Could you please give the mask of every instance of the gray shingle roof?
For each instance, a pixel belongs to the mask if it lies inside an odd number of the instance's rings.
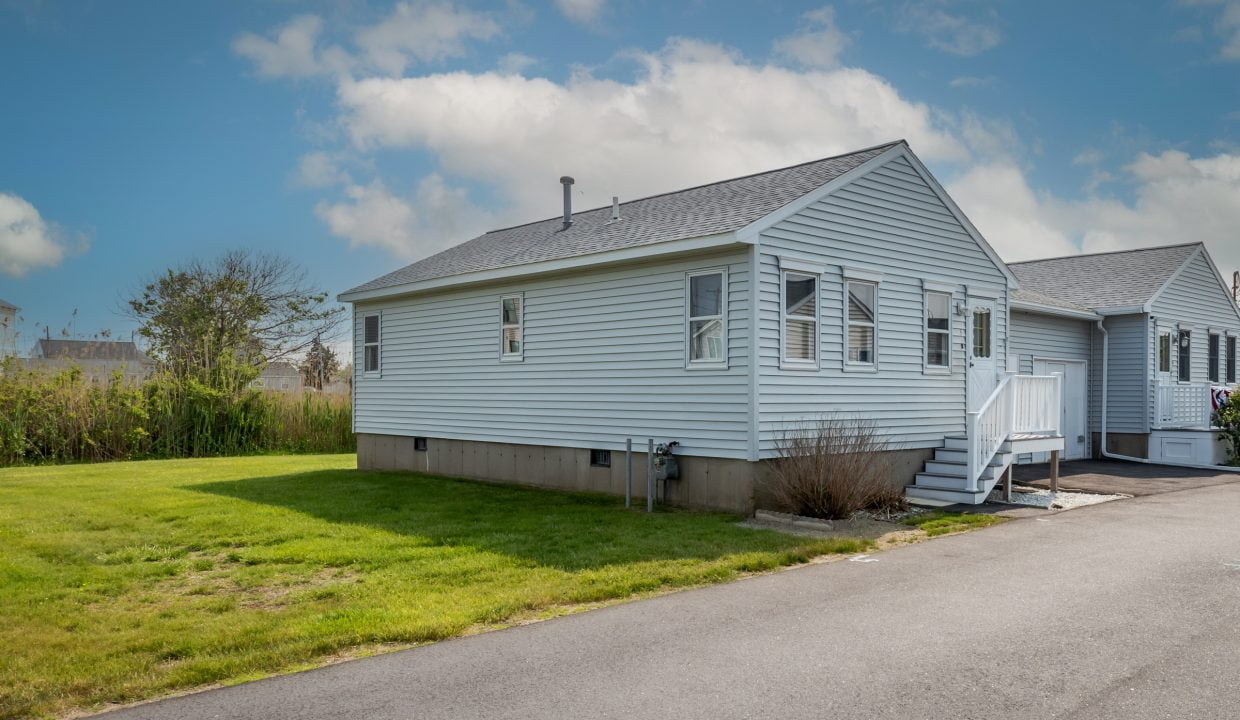
[[[1011,295],[1012,300],[1016,302],[1024,302],[1087,313],[1093,310],[1089,307],[1027,289],[1023,287],[1012,290]]]
[[[107,341],[52,339],[40,338],[38,342],[39,357],[50,359],[97,360],[138,362],[142,363],[151,362],[150,358],[139,350],[132,341]]]
[[[1200,243],[1187,244],[1011,263],[1009,267],[1019,280],[1021,290],[1096,310],[1145,305],[1199,247]]]
[[[784,168],[621,203],[619,222],[610,222],[611,206],[574,213],[572,226],[563,231],[561,216],[490,232],[349,290],[346,294],[482,271],[729,232],[738,230],[859,166],[904,141],[897,141],[862,150]]]

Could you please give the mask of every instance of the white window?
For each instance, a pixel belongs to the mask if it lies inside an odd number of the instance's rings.
[[[876,359],[877,283],[848,280],[845,282],[847,337],[846,365],[859,365],[874,366]]]
[[[1230,384],[1235,383],[1237,378],[1237,363],[1236,352],[1237,338],[1234,336],[1227,336],[1226,382]]]
[[[501,353],[501,360],[507,361],[523,359],[523,295],[502,296],[500,303],[501,325],[500,333]]]
[[[1221,336],[1215,332],[1208,335],[1208,359],[1207,372],[1208,380],[1216,383],[1220,381],[1220,362]]]
[[[1164,374],[1169,374],[1171,370],[1171,335],[1168,331],[1159,333],[1158,352],[1158,372]]]
[[[1178,335],[1178,380],[1185,382],[1191,381],[1191,331],[1187,330],[1181,330]]]
[[[365,373],[370,374],[380,373],[381,324],[380,313],[368,313],[363,316],[363,369]]]
[[[783,306],[782,321],[782,349],[784,362],[789,365],[816,368],[818,358],[818,275],[798,272],[784,271],[782,283]]]
[[[726,307],[727,275],[722,269],[690,273],[687,277],[687,360],[690,366],[726,366]]]
[[[987,359],[992,357],[992,309],[983,307],[973,308],[972,315],[973,324],[972,333],[972,357],[979,359]]]
[[[950,367],[951,347],[950,343],[951,323],[950,313],[951,295],[943,292],[927,291],[925,295],[925,361],[927,368],[935,368],[942,369]]]

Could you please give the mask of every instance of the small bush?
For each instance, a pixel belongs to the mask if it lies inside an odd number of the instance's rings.
[[[1227,465],[1232,466],[1240,466],[1240,386],[1234,388],[1228,399],[1214,414],[1212,420],[1213,425],[1222,429],[1218,441],[1227,443],[1228,453]]]
[[[828,416],[816,421],[799,424],[783,433],[778,457],[771,462],[771,481],[773,493],[786,510],[802,515],[831,519],[844,519],[863,509],[885,510],[904,509],[904,496],[891,482],[890,465],[883,455],[889,444],[878,435],[873,422],[839,416]]]

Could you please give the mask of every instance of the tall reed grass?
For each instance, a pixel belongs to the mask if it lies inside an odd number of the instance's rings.
[[[352,452],[356,446],[351,427],[351,401],[347,395],[285,394],[248,389],[235,393],[222,393],[191,380],[182,383],[160,375],[140,385],[124,384],[118,374],[108,385],[94,385],[76,368],[53,373],[21,369],[11,362],[0,367],[0,466],[46,463],[89,462],[130,459],[216,456],[278,452],[311,453]]]

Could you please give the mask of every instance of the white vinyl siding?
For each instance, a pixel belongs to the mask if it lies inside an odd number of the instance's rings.
[[[1215,333],[1222,335],[1221,345],[1225,347],[1228,334],[1240,334],[1240,322],[1229,289],[1225,289],[1204,254],[1199,253],[1188,260],[1184,268],[1153,301],[1152,312],[1161,328],[1176,328],[1191,331],[1191,345],[1187,370],[1192,382],[1206,382],[1210,375],[1209,345],[1208,334]],[[1179,378],[1179,353],[1177,348],[1172,347],[1172,380]]]
[[[835,411],[871,419],[889,442],[908,449],[940,446],[945,435],[965,431],[964,323],[951,323],[951,371],[942,374],[925,372],[924,291],[929,286],[951,290],[951,308],[964,301],[964,287],[991,289],[998,296],[995,323],[995,346],[1001,371],[1007,330],[1006,277],[908,162],[897,157],[761,233],[758,252],[760,327],[758,359],[760,365],[758,430],[762,457],[772,457],[782,432],[807,419]],[[820,277],[821,325],[817,333],[820,368],[810,372],[792,369],[782,362],[782,268],[794,261],[824,268]],[[846,373],[844,275],[856,277],[863,271],[882,275],[878,290],[876,372]]]
[[[1149,431],[1149,419],[1153,394],[1149,374],[1157,356],[1153,326],[1145,314],[1108,316],[1104,321],[1109,340],[1108,389],[1108,432],[1145,433]],[[1101,430],[1102,335],[1095,329],[1089,372],[1090,398],[1090,428],[1093,433]]]
[[[1035,360],[1085,361],[1088,365],[1087,371],[1092,373],[1093,367],[1091,357],[1094,345],[1094,329],[1091,321],[1073,319],[1014,310],[1012,314],[1009,342],[1009,354],[1017,360],[1017,367],[1011,369],[1021,374],[1030,375],[1035,373]],[[1093,412],[1093,397],[1087,399],[1087,416]],[[1031,458],[1023,454],[1019,459],[1024,462]],[[1087,433],[1087,449],[1093,446]]]
[[[358,314],[383,309],[384,372],[382,378],[357,377],[355,410],[356,432],[593,449],[623,450],[626,437],[681,441],[678,455],[746,458],[750,426],[748,252],[596,270],[563,276],[512,282],[509,286],[454,290],[402,299],[359,304]],[[727,268],[727,368],[709,372],[691,372],[685,368],[686,273],[719,267]],[[497,296],[519,294],[525,299],[523,362],[496,362]],[[360,320],[355,330],[360,363]]]
[[[711,368],[726,367],[727,359],[725,350],[727,341],[726,334],[727,322],[726,313],[727,273],[725,269],[687,273],[686,280],[687,321],[686,326],[687,337],[686,342],[688,366],[692,368]]]

